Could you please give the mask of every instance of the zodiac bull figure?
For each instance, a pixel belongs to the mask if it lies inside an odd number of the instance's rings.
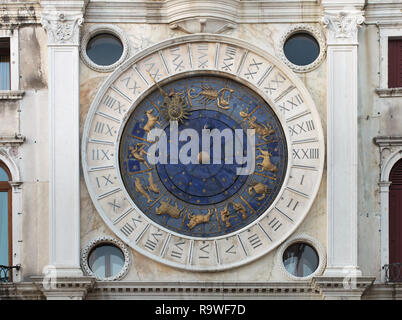
[[[188,216],[190,220],[188,224],[187,223],[187,227],[191,230],[196,226],[202,223],[204,223],[209,222],[210,218],[211,217],[213,213],[213,209],[209,209],[207,214],[203,215],[195,215],[189,214]]]

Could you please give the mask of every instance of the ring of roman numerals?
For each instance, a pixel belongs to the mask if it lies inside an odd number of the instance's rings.
[[[86,184],[93,203],[103,220],[117,236],[132,248],[158,262],[174,267],[196,271],[224,270],[248,263],[265,255],[282,243],[301,223],[310,210],[320,185],[324,161],[324,140],[319,116],[312,99],[304,85],[288,67],[264,51],[244,41],[222,36],[190,35],[162,42],[139,53],[126,62],[108,78],[96,95],[88,113],[83,131],[82,152],[82,162]],[[147,162],[146,154],[150,144],[146,138],[136,136],[136,130],[145,131],[154,127],[164,128],[167,124],[161,109],[164,99],[151,96],[157,89],[156,83],[163,88],[192,77],[212,77],[218,77],[219,87],[210,82],[199,83],[193,87],[174,87],[176,93],[187,99],[189,110],[194,111],[200,103],[213,114],[218,113],[235,119],[240,129],[254,128],[256,137],[256,170],[246,181],[245,193],[234,193],[224,205],[215,204],[205,209],[203,213],[192,211],[190,205],[183,205],[164,185],[154,167]],[[282,127],[287,159],[285,174],[279,190],[270,204],[256,219],[238,229],[227,232],[235,214],[238,221],[253,214],[253,206],[250,201],[262,201],[271,193],[265,181],[275,178],[275,166],[279,165],[271,155],[276,151],[266,146],[275,145],[273,132]],[[202,226],[208,226],[212,220],[221,231],[212,236],[204,237],[196,231]],[[261,118],[262,102],[269,106],[278,120],[278,127],[271,121]],[[121,161],[121,142],[131,134],[132,144],[127,146],[125,155],[132,163]],[[248,88],[253,94],[236,98],[236,89],[232,82]],[[130,133],[124,131],[132,114],[136,121]],[[163,218],[156,223],[146,210],[151,210]],[[137,198],[147,205],[148,209],[140,208],[136,203]],[[169,221],[176,221],[177,230],[169,229]],[[180,233],[181,224],[186,227],[187,233]],[[130,186],[125,182],[125,177],[130,175]],[[261,98],[261,104],[250,102],[254,96],[254,102]],[[245,101],[237,102],[241,98]]]

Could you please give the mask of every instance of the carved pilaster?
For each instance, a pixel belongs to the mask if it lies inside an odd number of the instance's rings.
[[[49,14],[44,14],[42,17],[41,22],[43,26],[46,30],[48,34],[48,45],[79,45],[79,35],[80,27],[83,23],[83,19],[82,15],[66,15],[63,13],[53,13]]]
[[[358,29],[365,19],[361,11],[347,12],[341,11],[336,13],[325,13],[322,20],[323,24],[327,27],[328,31],[328,44],[357,44]]]

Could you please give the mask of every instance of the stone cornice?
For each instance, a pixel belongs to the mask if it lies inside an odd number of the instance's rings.
[[[0,136],[0,146],[3,147],[13,147],[22,145],[25,141],[26,140],[25,136],[23,136],[19,134],[15,134],[14,136]]]
[[[0,100],[18,100],[22,99],[25,93],[24,91],[18,90],[0,90]]]
[[[22,25],[31,24],[35,24],[39,23],[40,19],[40,13],[41,9],[38,1],[26,1],[22,2],[10,2],[2,3],[0,7],[0,29],[13,29]]]
[[[373,138],[373,142],[377,145],[381,147],[392,146],[401,146],[402,144],[402,136],[378,136]]]
[[[85,16],[86,22],[119,23],[166,23],[173,24],[187,19],[208,17],[212,19],[222,19],[229,22],[236,23],[261,23],[284,22],[319,22],[321,17],[321,8],[316,0],[276,0],[254,1],[228,0],[181,0],[151,1],[130,1],[124,0],[111,2],[106,0],[90,1],[87,7]]]
[[[383,0],[372,3],[368,4],[365,9],[366,22],[367,24],[390,25],[397,25],[402,26],[402,19],[401,2],[394,2]]]

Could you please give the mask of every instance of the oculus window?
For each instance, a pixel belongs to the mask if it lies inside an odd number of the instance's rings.
[[[296,277],[306,277],[310,275],[316,271],[318,267],[319,263],[319,257],[316,250],[311,246],[305,243],[298,242],[291,245],[284,251],[283,258],[283,263],[286,270],[292,275]]]
[[[108,66],[112,65],[118,61],[121,57],[123,53],[124,48],[122,43],[119,38],[114,35],[105,33],[103,34],[99,34],[90,39],[87,45],[86,50],[87,55],[92,62],[98,65],[103,66]]]
[[[320,54],[320,48],[319,44],[315,38],[308,33],[304,32],[300,32],[292,35],[285,41],[283,49],[285,55],[288,60],[295,65],[300,66],[306,66],[312,63],[317,59]]]
[[[97,277],[102,278],[108,278],[113,277],[120,273],[125,263],[124,253],[117,247],[111,244],[102,244],[95,247],[90,253],[88,259],[88,265],[91,270]]]

